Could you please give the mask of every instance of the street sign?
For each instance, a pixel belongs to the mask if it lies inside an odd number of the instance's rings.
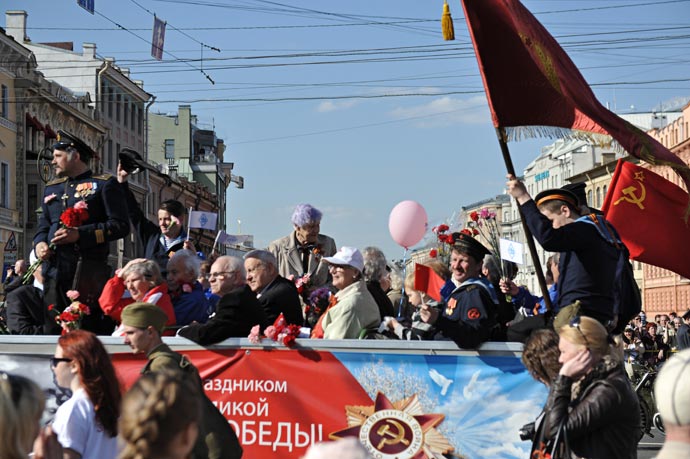
[[[3,260],[4,265],[13,265],[17,260],[17,252],[18,250],[15,233],[11,232],[9,237],[4,247]]]

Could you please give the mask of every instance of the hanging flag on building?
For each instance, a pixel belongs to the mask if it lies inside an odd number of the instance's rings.
[[[690,170],[684,162],[652,137],[608,110],[599,102],[578,69],[558,43],[527,9],[517,0],[462,0],[469,31],[473,43],[495,127],[505,129],[508,138],[515,139],[534,136],[583,138],[600,143],[611,137],[631,155],[652,164],[670,166],[679,174],[690,190]]]
[[[608,190],[602,210],[607,220],[613,224],[629,251],[632,259],[647,263],[673,271],[690,279],[690,228],[683,218],[688,199],[688,193],[678,186],[655,173],[631,163],[619,160]]]
[[[153,32],[151,54],[154,58],[160,61],[163,57],[164,42],[165,34],[166,22],[154,15],[154,19]]]
[[[77,4],[81,7],[87,11],[92,14],[94,14],[94,6],[95,0],[77,0]]]
[[[190,211],[189,216],[189,228],[197,228],[215,231],[217,222],[217,213],[198,211]]]

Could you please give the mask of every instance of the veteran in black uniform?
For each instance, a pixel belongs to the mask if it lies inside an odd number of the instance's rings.
[[[420,316],[423,321],[435,326],[436,331],[433,340],[453,340],[461,348],[476,348],[498,334],[497,310],[498,302],[495,290],[491,284],[481,273],[484,256],[490,254],[489,250],[471,236],[464,233],[453,233],[454,242],[451,253],[450,266],[453,275],[450,281],[454,287],[445,303],[441,305],[440,310],[423,304],[420,309]]]
[[[89,161],[97,155],[88,145],[70,133],[59,131],[57,143],[53,147],[52,165],[58,178],[46,184],[38,229],[33,241],[36,255],[45,261],[43,268],[45,283],[45,301],[61,310],[70,304],[65,292],[77,289],[80,293],[79,301],[89,306],[91,313],[82,320],[82,328],[100,334],[111,334],[115,324],[103,314],[98,304],[98,298],[103,287],[111,275],[112,270],[107,263],[110,242],[126,236],[130,231],[125,196],[116,179],[107,174],[94,176],[89,167]],[[77,227],[64,227],[59,220],[65,209],[72,208],[80,201],[86,201],[88,217],[84,223]]]

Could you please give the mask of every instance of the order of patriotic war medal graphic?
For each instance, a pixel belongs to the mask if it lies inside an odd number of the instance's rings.
[[[383,393],[378,392],[374,406],[346,406],[346,412],[348,427],[330,434],[331,439],[350,437],[357,437],[373,457],[380,459],[443,459],[443,454],[453,451],[452,444],[435,428],[445,419],[443,414],[425,414],[416,395],[392,403]]]

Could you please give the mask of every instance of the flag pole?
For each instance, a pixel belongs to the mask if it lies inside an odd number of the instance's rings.
[[[216,238],[215,238],[211,253],[214,253],[219,239],[221,234],[222,229],[219,231],[218,232]]]
[[[187,234],[187,238],[185,239],[189,240],[190,236],[191,225],[191,221],[192,215],[191,217],[192,209],[194,208],[190,207],[189,210],[188,227]]]
[[[524,233],[526,237],[526,241],[528,246],[544,301],[546,307],[548,311],[552,311],[552,306],[541,264],[539,259],[534,240],[521,208],[518,204],[518,209]],[[508,174],[517,177],[508,146],[504,127],[497,127],[496,130],[498,140],[501,150]]]

